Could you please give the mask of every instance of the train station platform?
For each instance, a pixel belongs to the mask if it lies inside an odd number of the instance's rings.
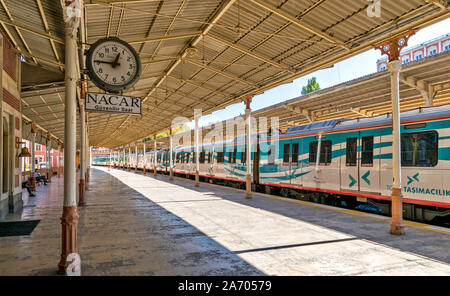
[[[116,169],[109,170],[103,167],[93,167],[91,171],[91,177],[86,194],[87,206],[78,208],[78,251],[81,257],[82,275],[367,275],[450,275],[450,231],[442,228],[407,222],[405,236],[396,236],[389,234],[389,218],[360,212],[255,193],[252,199],[246,200],[241,190],[203,183],[196,188],[193,181],[176,177],[171,182],[166,175],[153,176]],[[61,237],[60,220],[63,197],[63,178],[53,178],[50,185],[39,187],[37,197],[25,198],[23,211],[8,215],[5,221],[40,220],[32,233],[27,236],[0,237],[0,275],[55,275],[61,249]]]

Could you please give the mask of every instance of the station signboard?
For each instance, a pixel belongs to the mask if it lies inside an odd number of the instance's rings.
[[[89,112],[117,113],[123,113],[133,115],[141,115],[141,98],[128,96],[100,93],[92,93],[88,92],[86,95],[85,106],[85,110]]]

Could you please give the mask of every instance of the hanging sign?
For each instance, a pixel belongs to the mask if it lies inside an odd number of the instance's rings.
[[[91,112],[118,113],[124,113],[133,115],[141,115],[141,98],[128,96],[118,95],[99,93],[91,93],[87,92],[86,95],[85,106],[85,110]]]

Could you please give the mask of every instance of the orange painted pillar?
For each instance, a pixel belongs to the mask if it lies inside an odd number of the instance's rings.
[[[392,199],[392,217],[390,227],[390,233],[394,235],[404,235],[405,231],[403,221],[403,208],[402,193],[401,170],[401,142],[400,119],[400,105],[399,82],[399,74],[402,67],[402,63],[400,60],[400,53],[402,48],[406,47],[409,38],[416,33],[416,30],[412,30],[404,34],[394,37],[383,43],[374,46],[375,48],[381,50],[382,54],[387,54],[389,59],[388,70],[390,72],[391,82],[392,118],[392,166],[393,170]]]
[[[252,195],[251,192],[251,151],[252,147],[251,146],[251,113],[250,104],[252,100],[252,96],[247,96],[244,100],[244,101],[246,105],[245,113],[247,126],[246,133],[246,148],[247,146],[246,155],[246,188],[245,197],[246,199],[250,199]]]
[[[76,129],[77,131],[76,118],[77,108],[76,103],[78,74],[76,61],[78,57],[77,36],[80,18],[73,14],[63,12],[69,16],[65,20],[65,111],[64,144],[64,166],[65,170],[64,183],[64,197],[63,210],[61,220],[62,232],[61,257],[58,266],[58,274],[65,274],[68,266],[67,256],[72,253],[77,253],[77,233],[78,219],[76,197]],[[68,9],[63,4],[63,9]]]
[[[169,154],[170,152],[169,159],[169,169],[170,167],[169,176],[169,180],[173,180],[173,139],[172,128],[170,128],[170,145]]]
[[[154,176],[158,175],[157,174],[157,147],[156,134],[154,137],[154,147],[155,151],[154,156]]]

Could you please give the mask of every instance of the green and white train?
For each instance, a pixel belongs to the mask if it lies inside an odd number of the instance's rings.
[[[286,132],[275,137],[265,134],[253,134],[252,138],[255,148],[251,154],[252,186],[253,190],[333,205],[344,205],[351,208],[363,205],[375,206],[379,210],[390,216],[390,207],[392,180],[392,119],[389,114],[368,118],[334,120],[291,127]],[[450,105],[437,107],[423,108],[401,113],[401,162],[402,188],[404,207],[404,218],[412,220],[425,221],[450,218]],[[201,180],[244,188],[247,162],[246,157],[246,141],[245,136],[228,141],[205,144],[200,147],[199,163]],[[195,146],[178,146],[173,149],[174,174],[192,178],[195,174]],[[164,173],[169,173],[169,150],[163,149],[157,151],[157,171]],[[153,168],[155,152],[146,153],[147,170]],[[143,168],[144,161],[141,157],[137,168]],[[135,157],[132,153],[131,167],[135,166]]]

